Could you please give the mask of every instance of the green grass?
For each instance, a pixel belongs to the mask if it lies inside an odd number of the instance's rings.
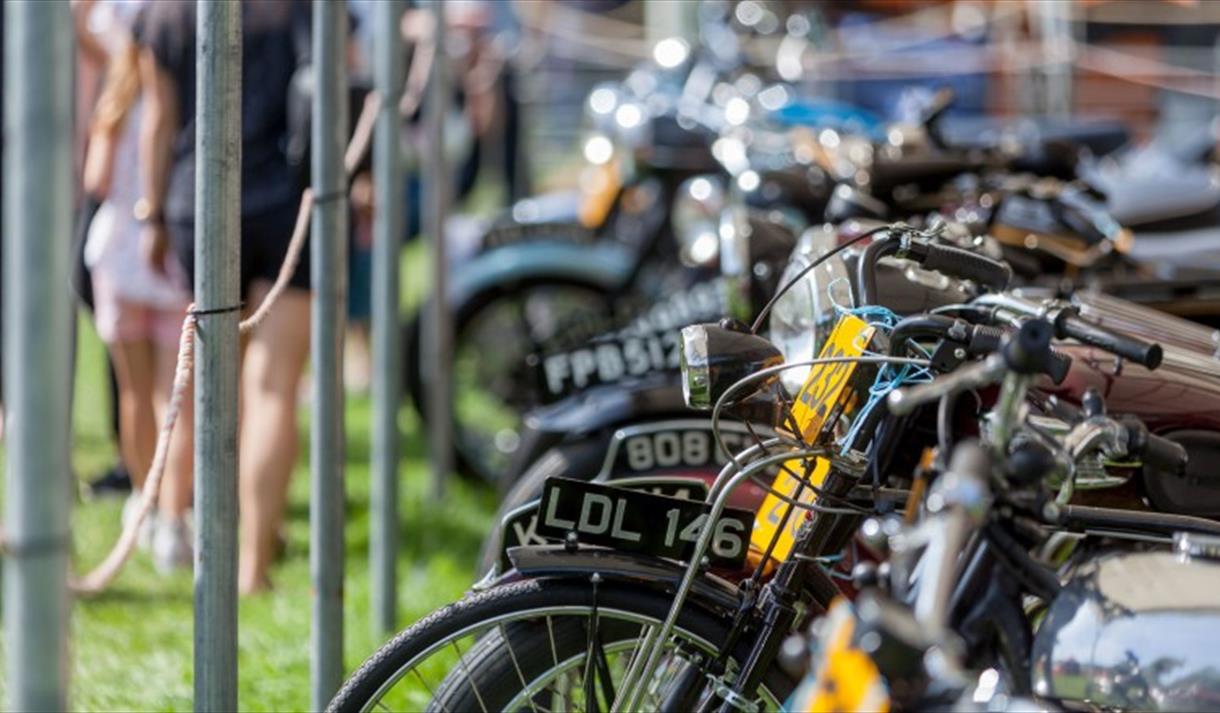
[[[155,573],[147,554],[137,554],[109,590],[96,598],[75,601],[72,608],[70,706],[74,710],[189,710],[192,706],[192,575],[188,572],[167,577]],[[311,593],[308,562],[308,499],[309,483],[307,414],[301,414],[305,439],[290,494],[287,553],[273,571],[274,592],[241,600],[239,618],[239,706],[244,711],[309,709],[309,643]],[[471,583],[478,548],[496,506],[492,492],[454,478],[443,503],[426,501],[429,475],[417,422],[407,404],[400,415],[404,456],[400,468],[401,548],[399,562],[399,620],[403,627],[438,606],[460,597]],[[371,633],[368,602],[369,403],[366,397],[349,397],[347,408],[345,666],[350,672],[382,642]],[[77,366],[73,468],[83,481],[112,464],[116,454],[108,430],[103,348],[86,320],[82,319]],[[77,572],[99,561],[118,535],[121,500],[78,501],[72,517]],[[421,284],[410,280],[405,302],[414,301]],[[419,263],[421,251],[415,246],[408,250],[408,263]]]

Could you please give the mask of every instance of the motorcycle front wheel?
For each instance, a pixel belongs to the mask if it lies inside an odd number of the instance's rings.
[[[523,414],[543,402],[526,358],[539,351],[576,346],[611,326],[612,296],[596,285],[557,277],[494,287],[477,294],[454,311],[453,352],[451,356],[454,449],[456,464],[462,473],[494,484],[506,470],[520,444]],[[430,309],[427,304],[406,326],[404,337],[404,373],[406,389],[423,423],[427,424],[428,366],[423,357],[420,315]]]
[[[328,711],[413,710],[446,711],[608,711],[633,661],[651,650],[644,643],[654,636],[668,612],[673,596],[649,589],[583,580],[525,580],[495,587],[433,613],[403,632],[368,659],[345,684],[328,707]],[[659,709],[677,681],[685,680],[695,658],[716,656],[727,637],[727,620],[692,604],[683,610],[644,698],[644,709]],[[792,680],[773,667],[760,690],[760,709],[776,711],[794,686]],[[746,652],[742,649],[731,656],[725,677],[730,679]]]

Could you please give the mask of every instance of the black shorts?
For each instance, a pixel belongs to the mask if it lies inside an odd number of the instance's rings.
[[[294,229],[299,207],[294,205],[241,218],[241,297],[245,299],[253,282],[257,280],[265,280],[272,283],[278,278]],[[195,238],[193,221],[170,221],[168,228],[175,253],[189,281],[188,290],[193,292],[194,284]],[[308,237],[303,247],[298,265],[289,281],[289,286],[306,290],[310,289],[310,250]]]

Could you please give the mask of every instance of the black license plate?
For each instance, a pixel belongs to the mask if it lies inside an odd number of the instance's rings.
[[[653,373],[675,370],[680,366],[681,334],[677,330],[639,335],[600,338],[579,349],[532,358],[545,402],[552,402],[593,386],[612,383]]]
[[[511,565],[507,555],[507,549],[519,546],[551,544],[562,540],[542,536],[538,531],[539,501],[535,500],[516,508],[501,519],[500,553],[501,571],[506,571]],[[662,476],[654,477],[626,478],[615,481],[615,487],[641,491],[685,500],[704,501],[709,490],[703,481],[690,478]]]
[[[718,468],[728,463],[728,458],[718,446],[709,422],[706,427],[676,428],[639,433],[626,437],[618,447],[612,469],[612,473],[636,473],[671,469]],[[721,434],[727,452],[737,453],[753,445],[755,441],[750,434],[724,429]]]
[[[710,506],[703,502],[686,500],[600,484],[560,478],[551,478],[546,481],[539,507],[538,533],[545,537],[564,538],[573,531],[581,543],[687,561],[709,517]],[[740,568],[744,562],[754,522],[754,512],[726,507],[717,522],[707,555],[714,566]]]

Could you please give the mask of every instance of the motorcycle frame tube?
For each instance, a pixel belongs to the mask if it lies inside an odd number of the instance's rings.
[[[1127,531],[1127,538],[1136,533],[1148,533],[1161,536],[1167,542],[1175,532],[1186,530],[1220,537],[1220,523],[1204,518],[1166,513],[1125,510],[1112,508],[1066,505],[1059,509],[1059,524],[1070,530],[1097,531],[1114,536],[1122,536],[1114,531]]]
[[[701,573],[700,563],[710,544],[714,531],[714,526],[727,504],[730,494],[741,484],[772,465],[796,458],[815,458],[825,455],[824,449],[811,449],[804,451],[780,453],[760,459],[743,468],[734,462],[725,466],[709,498],[711,509],[707,522],[701,532],[688,566],[675,594],[670,611],[658,632],[658,640],[667,641],[672,632],[681,610]],[[640,697],[644,694],[643,685],[630,688],[622,687],[610,711],[632,711],[640,709]],[[647,656],[638,675],[633,676],[638,681],[650,681],[659,663],[660,648],[654,648]]]
[[[810,592],[818,604],[825,606],[839,593],[838,587],[820,570],[816,558],[838,552],[844,548],[858,527],[861,519],[858,514],[818,511],[815,517],[802,526],[793,547],[794,554],[781,564],[776,576],[766,585],[762,616],[763,626],[748,659],[739,672],[730,698],[750,700],[770,665],[776,658],[784,639],[793,626],[798,613],[794,606],[803,592]],[[820,488],[832,496],[849,497],[859,482],[859,477],[849,477],[841,469],[833,468]],[[901,437],[902,430],[879,429],[871,442],[870,463],[883,456],[881,452],[890,443]],[[721,707],[721,713],[731,713],[733,706],[727,699]],[[730,630],[730,638],[736,634],[737,630]],[[786,517],[791,515],[791,502]]]

